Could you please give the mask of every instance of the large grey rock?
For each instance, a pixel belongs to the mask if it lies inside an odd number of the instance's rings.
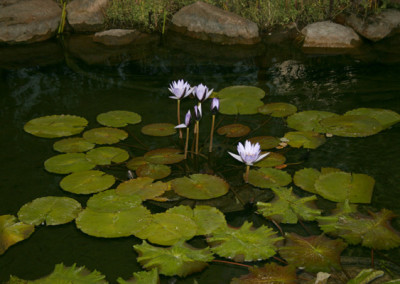
[[[260,41],[258,28],[256,24],[235,14],[206,3],[199,1],[191,5],[186,6],[179,11],[173,16],[171,28],[176,31],[195,38],[217,42],[223,44],[253,44]]]
[[[357,33],[370,40],[375,42],[392,35],[400,31],[400,11],[392,9],[388,9],[381,12],[381,13],[369,16],[368,18],[364,20],[360,18],[355,15],[351,15],[346,18],[346,24],[353,28]]]
[[[112,30],[108,30],[100,32],[95,33],[93,39],[96,42],[102,43],[102,44],[110,46],[115,46],[126,45],[131,43],[138,39],[142,36],[142,33],[136,30],[132,29],[110,29]]]
[[[52,0],[0,0],[0,43],[16,44],[21,43],[29,43],[43,41],[48,39],[54,35],[58,27],[61,16],[61,8]]]
[[[347,27],[334,23],[330,21],[323,21],[310,24],[305,27],[301,31],[305,38],[304,39],[303,47],[308,48],[353,48],[358,46],[361,42],[360,37],[351,28]]]
[[[94,32],[101,31],[104,26],[104,16],[103,12],[106,8],[108,4],[109,0],[74,0],[67,4],[67,18],[68,22],[75,32]]]

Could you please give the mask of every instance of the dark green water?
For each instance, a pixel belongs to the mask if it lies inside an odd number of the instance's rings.
[[[214,46],[191,40],[168,38],[161,42],[157,39],[151,43],[130,49],[121,49],[116,51],[78,48],[80,42],[67,41],[66,48],[55,42],[27,47],[0,48],[0,118],[1,125],[0,215],[10,214],[16,215],[20,207],[36,198],[46,196],[70,196],[84,204],[87,198],[67,193],[61,190],[58,184],[62,176],[48,173],[43,168],[43,161],[57,153],[52,150],[54,140],[42,139],[23,132],[23,125],[32,118],[54,114],[71,114],[83,116],[90,121],[89,127],[97,126],[95,118],[99,113],[119,109],[135,111],[142,115],[144,124],[156,122],[175,122],[175,101],[170,100],[167,88],[170,82],[182,78],[194,85],[201,83],[217,90],[234,85],[248,85],[260,87],[268,93],[264,102],[286,102],[296,105],[299,110],[322,110],[340,113],[359,107],[386,108],[400,113],[400,62],[399,39],[391,39],[379,44],[365,44],[359,52],[346,55],[308,55],[290,43],[266,44],[250,48],[238,48]],[[71,223],[62,226],[38,227],[30,238],[11,247],[0,257],[0,283],[8,280],[10,274],[26,279],[36,279],[50,273],[55,265],[62,262],[67,265],[75,263],[103,273],[112,284],[118,277],[129,278],[134,271],[140,270],[132,245],[142,242],[134,238],[103,239],[86,236]],[[372,204],[366,207],[376,210],[387,208],[400,215],[399,179],[400,175],[400,124],[368,138],[353,138],[333,137],[317,150],[290,153],[287,162],[304,161],[301,165],[287,169],[291,173],[303,167],[336,167],[349,172],[368,174],[376,180]],[[193,283],[194,278],[200,283],[229,283],[231,278],[247,273],[247,269],[213,262],[204,272],[183,279],[163,277],[163,283]],[[253,135],[270,135],[281,137],[288,131],[281,119],[274,119]],[[227,215],[229,222],[239,227],[244,220],[251,220],[258,226],[268,222],[249,211]],[[260,116],[224,117],[223,124],[236,120],[254,128],[265,119]],[[144,141],[154,148],[166,146],[170,141],[143,137]],[[399,249],[382,253],[400,263]],[[366,255],[367,251],[352,247],[344,253]],[[215,155],[234,164],[224,151]],[[400,230],[400,219],[394,219],[393,226]],[[132,157],[144,154],[131,148]],[[217,137],[217,145],[226,141]],[[139,132],[141,125],[132,129]]]

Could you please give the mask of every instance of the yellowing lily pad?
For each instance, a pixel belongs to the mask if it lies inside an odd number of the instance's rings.
[[[111,111],[97,115],[97,121],[101,124],[105,126],[112,127],[124,127],[128,125],[129,124],[136,124],[141,122],[141,117],[138,113],[127,111],[118,110],[114,111]]]
[[[368,116],[375,119],[381,124],[383,129],[385,129],[399,122],[400,122],[400,114],[397,113],[391,110],[374,108],[359,108],[347,112],[343,115],[361,115]]]
[[[22,206],[18,213],[18,218],[26,224],[37,225],[44,223],[47,225],[58,225],[67,223],[75,219],[82,210],[81,204],[74,199],[66,197],[47,196],[47,197],[38,198]]]
[[[285,117],[293,114],[297,112],[297,107],[291,104],[285,103],[270,103],[262,106],[258,108],[258,112],[265,115],[269,115],[273,117]]]
[[[83,129],[87,126],[88,122],[85,118],[80,117],[72,115],[53,115],[51,116],[46,116],[33,119],[28,122],[24,125],[24,130],[29,133],[35,136],[46,138],[55,138],[69,136],[77,134],[83,131]]]
[[[321,174],[319,171],[313,168],[305,168],[298,171],[294,174],[293,181],[295,185],[301,188],[306,191],[313,193],[317,193],[317,191],[315,188],[315,183]]]
[[[144,156],[145,160],[150,163],[157,164],[172,164],[177,163],[183,160],[184,160],[184,156],[179,149],[167,148],[160,148],[162,149],[157,149],[147,152]]]
[[[270,152],[271,153],[260,161],[254,164],[254,166],[259,167],[265,167],[265,168],[278,166],[284,164],[286,160],[285,156],[282,156],[284,155],[278,153]]]
[[[66,138],[58,141],[53,144],[53,149],[56,151],[64,153],[74,153],[85,152],[95,147],[95,144],[92,143],[87,141],[83,138],[79,137],[75,137],[73,138]]]
[[[60,183],[60,187],[64,190],[70,192],[78,194],[90,194],[99,192],[107,189],[111,187],[115,182],[114,176],[105,173],[101,171],[93,170],[84,171],[73,173],[63,178]]]
[[[2,255],[8,248],[16,243],[26,239],[34,232],[34,226],[29,224],[25,224],[22,222],[18,222],[16,217],[12,215],[0,215],[0,255]]]
[[[274,263],[268,263],[263,267],[257,268],[257,267],[249,269],[250,273],[245,275],[243,275],[239,278],[233,278],[230,284],[250,284],[255,283],[270,284],[274,283],[287,284],[298,284],[299,282],[297,278],[296,271],[296,267],[291,265],[281,266]]]
[[[113,144],[125,139],[128,137],[128,133],[125,131],[120,129],[108,127],[101,127],[99,128],[95,128],[84,132],[83,134],[83,138],[84,138],[88,141],[97,144]]]
[[[272,136],[259,136],[255,137],[248,139],[252,144],[259,143],[262,150],[266,150],[274,148],[278,146],[281,141],[277,138]]]
[[[144,165],[148,163],[145,159],[144,157],[135,157],[128,161],[126,165],[128,169],[133,170],[135,170],[140,166]]]
[[[115,147],[101,147],[90,150],[87,154],[86,158],[91,162],[97,165],[109,165],[112,163],[120,163],[125,161],[129,159],[129,155],[127,151],[123,149]]]
[[[45,168],[48,172],[60,174],[68,174],[74,172],[90,170],[96,166],[96,165],[92,163],[86,159],[86,155],[83,153],[68,153],[66,154],[62,154],[54,156],[46,160],[44,163]]]
[[[316,132],[308,131],[297,131],[295,132],[289,132],[285,134],[284,139],[285,137],[288,141],[287,143],[291,146],[295,148],[299,148],[301,147],[309,149],[315,149],[321,145],[325,143],[326,139],[324,136]]]
[[[271,188],[275,187],[288,185],[292,180],[291,176],[287,172],[280,170],[272,168],[261,168],[257,170],[250,170],[249,175],[249,183],[256,187],[265,188]]]
[[[227,137],[233,138],[234,137],[240,137],[245,136],[249,133],[251,129],[247,126],[242,124],[229,124],[231,125],[226,125],[221,127],[217,129],[217,133],[220,135],[224,135]]]
[[[117,194],[124,195],[139,195],[143,200],[150,199],[157,197],[163,194],[169,188],[168,184],[160,181],[153,183],[154,179],[149,177],[137,177],[139,178],[129,180],[122,183],[118,186],[116,190]]]
[[[121,195],[116,193],[116,190],[112,189],[111,190],[107,190],[94,195],[87,200],[87,207],[93,210],[98,212],[102,212],[111,213],[130,209],[142,205],[142,200],[140,196],[135,194],[129,195]]]
[[[362,115],[345,115],[339,116],[326,118],[320,121],[320,123],[327,133],[330,133],[334,135],[348,137],[363,137],[373,135],[377,133],[382,130],[382,127],[378,120],[368,116]]]
[[[324,126],[321,125],[320,122],[323,119],[331,117],[337,117],[338,115],[334,113],[322,111],[316,111],[312,110],[308,111],[299,112],[289,116],[287,120],[288,127],[295,129],[299,131],[312,131],[322,133],[326,133]]]
[[[216,176],[204,174],[194,174],[187,177],[177,178],[171,181],[171,185],[174,191],[179,195],[187,198],[194,199],[209,199],[218,197],[223,195],[227,193],[229,189],[229,185],[222,179]]]
[[[140,166],[136,169],[136,173],[138,177],[149,177],[155,179],[162,179],[170,175],[171,171],[170,167],[165,165],[159,164],[146,163],[146,164]]]
[[[146,135],[153,136],[167,136],[174,135],[176,132],[175,125],[170,123],[153,123],[155,124],[150,124],[143,127],[142,126],[141,132]]]

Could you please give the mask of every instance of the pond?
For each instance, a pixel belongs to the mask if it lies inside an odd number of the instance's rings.
[[[56,154],[52,146],[57,139],[39,138],[24,132],[23,126],[33,118],[56,114],[69,114],[85,117],[89,122],[88,128],[100,127],[95,118],[101,113],[116,110],[134,111],[142,116],[142,123],[127,127],[141,143],[131,137],[122,146],[134,157],[144,155],[143,144],[149,149],[172,146],[183,147],[176,135],[163,138],[146,136],[139,132],[142,126],[152,123],[167,122],[176,124],[176,101],[169,98],[168,86],[173,81],[183,79],[193,85],[202,83],[218,92],[226,87],[238,85],[255,86],[265,91],[264,103],[281,102],[293,104],[299,111],[314,110],[327,111],[341,114],[356,108],[382,108],[400,113],[400,64],[399,38],[393,38],[377,44],[365,43],[359,51],[346,54],[308,54],[291,42],[265,43],[252,47],[222,47],[172,35],[162,39],[156,38],[142,45],[113,51],[107,49],[104,53],[96,48],[80,49],[74,38],[66,39],[64,43],[52,42],[24,47],[0,47],[1,133],[1,160],[0,215],[15,215],[23,205],[37,198],[47,196],[65,196],[77,199],[84,208],[88,197],[63,191],[59,185],[63,175],[46,172],[43,162]],[[90,270],[97,270],[104,274],[110,283],[115,283],[118,276],[128,280],[134,272],[142,269],[136,260],[137,255],[131,246],[142,243],[140,239],[133,237],[105,239],[90,236],[77,229],[74,222],[56,226],[37,226],[34,233],[26,240],[12,246],[0,257],[0,283],[6,282],[11,274],[30,281],[50,274],[56,264],[85,266]],[[288,166],[283,170],[292,175],[302,168],[334,167],[346,172],[366,174],[376,179],[371,203],[359,206],[365,211],[378,211],[385,207],[400,216],[399,174],[400,168],[399,143],[400,139],[400,123],[373,135],[362,138],[333,136],[317,149],[284,149]],[[220,166],[213,168],[201,157],[192,172],[222,174],[236,191],[252,186],[243,184],[242,175],[246,167],[228,155],[227,150],[236,153],[236,145],[250,137],[265,135],[281,138],[289,131],[284,118],[272,118],[265,115],[229,115],[217,114],[217,127],[233,123],[242,123],[254,130],[246,137],[229,139],[215,134],[213,163]],[[247,268],[224,263],[212,262],[204,271],[184,278],[162,276],[161,283],[230,283],[231,279],[249,273]],[[259,215],[251,202],[243,211],[227,210],[226,219],[231,226],[241,226],[246,219],[258,227],[264,224],[276,229],[271,222]],[[207,139],[211,120],[208,114],[209,101],[203,105],[204,116],[201,122],[201,144]],[[370,249],[350,245],[342,255],[369,257]],[[376,257],[400,263],[400,250],[396,249],[380,252]],[[127,169],[116,167],[110,171],[121,181],[126,180]],[[282,225],[284,231],[307,234],[301,226]],[[324,201],[320,196],[317,205],[328,211],[335,207],[334,202]],[[163,212],[163,205],[153,202],[146,205],[154,212]],[[181,106],[184,112],[195,104],[193,99],[186,99]],[[321,234],[315,222],[310,222],[308,230],[316,234]],[[261,197],[267,200],[273,197],[270,189],[262,189],[268,195]],[[392,221],[393,227],[400,231],[399,217]],[[204,245],[201,237],[196,237],[192,242]],[[292,183],[295,193],[306,195]],[[184,175],[181,169],[173,178]],[[249,265],[264,264],[250,261]],[[207,157],[206,145],[202,150]]]

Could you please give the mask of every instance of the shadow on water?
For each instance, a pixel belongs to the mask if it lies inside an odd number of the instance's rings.
[[[71,114],[83,116],[89,120],[89,127],[96,127],[96,117],[99,113],[118,109],[131,110],[141,114],[145,124],[156,122],[175,122],[175,104],[170,101],[167,88],[171,81],[183,78],[193,85],[203,83],[216,90],[233,85],[250,85],[259,87],[267,92],[264,102],[285,102],[295,104],[299,110],[322,110],[340,113],[359,107],[386,108],[400,113],[400,64],[399,37],[391,38],[382,43],[364,44],[360,50],[347,54],[307,54],[291,42],[267,43],[245,47],[218,46],[173,35],[168,35],[161,40],[157,36],[144,39],[137,45],[118,48],[106,48],[92,42],[89,36],[68,37],[63,43],[52,41],[26,46],[0,47],[0,86],[1,156],[0,215],[17,213],[21,205],[43,196],[70,196],[84,204],[88,198],[66,193],[58,187],[61,176],[48,173],[43,169],[43,161],[56,153],[51,149],[54,141],[31,136],[23,131],[23,125],[32,118],[53,114]],[[30,238],[9,248],[0,258],[0,282],[6,281],[11,273],[25,279],[36,279],[50,273],[57,263],[85,265],[88,269],[101,271],[113,284],[117,277],[127,278],[140,269],[132,245],[142,242],[135,238],[102,239],[86,236],[71,223],[62,226],[48,227],[39,226]],[[287,169],[291,173],[303,167],[336,167],[348,172],[365,173],[376,179],[373,202],[365,208],[375,210],[387,208],[400,215],[398,190],[399,186],[400,158],[399,154],[400,126],[396,125],[372,137],[362,138],[334,137],[318,149],[289,157],[288,162],[302,161],[302,165]],[[193,283],[194,279],[201,283],[229,283],[232,278],[247,273],[245,269],[214,262],[207,270],[184,279],[166,278],[161,283]],[[246,220],[251,220],[258,226],[266,222],[251,210],[227,215],[231,224],[239,226]],[[254,134],[272,135],[282,137],[287,130],[281,119],[272,119],[265,128]],[[382,253],[400,263],[399,249]],[[243,121],[255,128],[260,121],[242,115]],[[367,255],[368,251],[355,248],[345,252]],[[400,230],[400,221],[396,218],[392,225]],[[159,143],[149,140],[152,148],[160,147]],[[235,117],[227,117],[223,123],[234,121]],[[131,150],[132,155],[140,155]]]

